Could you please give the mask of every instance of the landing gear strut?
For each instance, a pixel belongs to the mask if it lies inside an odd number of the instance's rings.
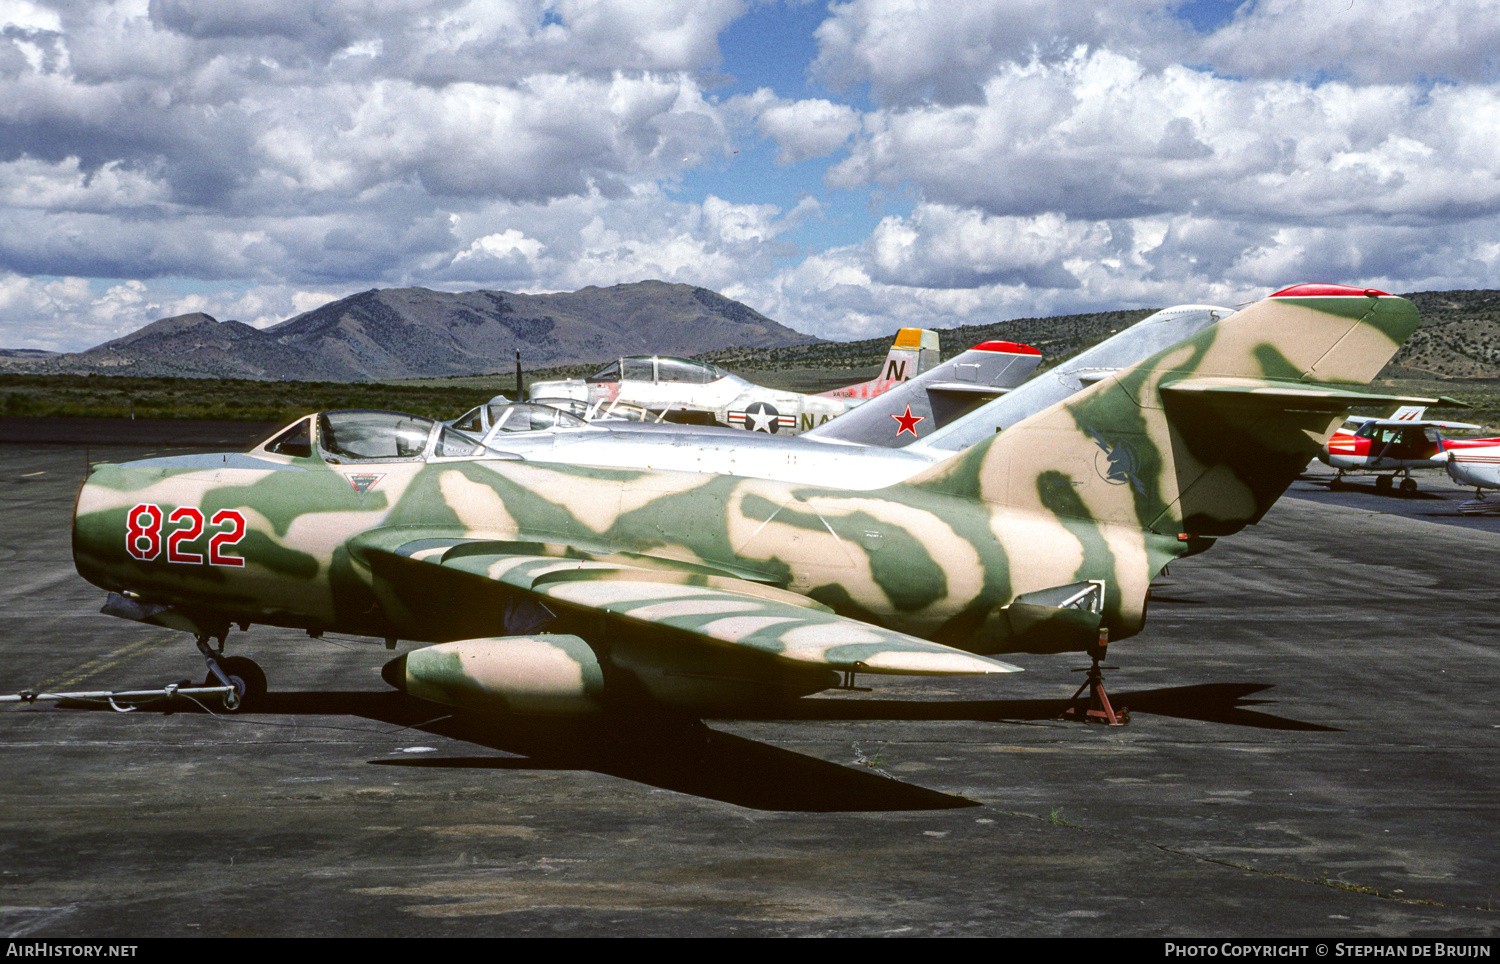
[[[223,637],[220,637],[218,650],[214,650],[209,643],[210,636],[200,634],[196,639],[199,650],[203,654],[208,667],[208,674],[203,685],[232,687],[232,691],[224,696],[223,705],[226,711],[235,712],[245,708],[264,696],[267,691],[267,680],[263,671],[254,661],[244,657],[223,657]]]
[[[1128,708],[1122,706],[1118,712],[1114,709],[1105,690],[1102,670],[1118,668],[1101,665],[1108,643],[1108,635],[1106,631],[1101,633],[1098,646],[1089,650],[1091,661],[1086,680],[1074,694],[1070,701],[1071,705],[1060,715],[1061,719],[1115,726],[1127,725],[1129,721]],[[1086,701],[1081,698],[1086,692],[1090,695]],[[1085,672],[1080,669],[1073,672]]]

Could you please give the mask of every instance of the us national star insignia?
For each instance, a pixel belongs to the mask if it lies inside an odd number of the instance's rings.
[[[774,407],[766,403],[759,402],[746,407],[745,414],[748,420],[753,422],[752,431],[775,433],[779,430],[778,412]]]

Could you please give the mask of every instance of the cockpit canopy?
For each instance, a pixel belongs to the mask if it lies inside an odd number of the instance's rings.
[[[729,372],[709,363],[664,356],[627,356],[609,364],[584,380],[588,383],[594,384],[624,381],[648,381],[684,384],[708,384],[730,376]]]
[[[586,424],[584,419],[551,405],[527,402],[512,402],[500,397],[473,409],[451,423],[453,427],[481,439],[493,431],[506,433],[536,431],[557,428],[579,428]]]
[[[301,419],[262,444],[259,448],[267,453],[299,458],[317,456],[332,464],[377,463],[430,460],[444,458],[472,458],[484,455],[487,450],[478,440],[433,419],[403,413],[367,410],[345,410],[320,413]]]

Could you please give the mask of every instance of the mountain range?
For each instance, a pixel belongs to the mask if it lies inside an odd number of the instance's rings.
[[[376,289],[352,295],[264,329],[194,313],[157,320],[128,335],[78,353],[0,352],[0,370],[22,373],[354,381],[473,375],[509,370],[519,349],[525,367],[585,364],[630,354],[693,355],[731,345],[771,349],[819,341],[768,319],[747,306],[703,288],[654,280],[567,293],[529,295],[495,291],[451,293],[418,288]]]
[[[689,285],[647,281],[566,293],[527,295],[496,291],[449,293],[420,288],[376,289],[352,295],[264,329],[195,313],[157,320],[135,332],[83,352],[59,354],[24,349],[0,350],[0,372],[327,381],[371,381],[509,372],[518,349],[527,370],[593,366],[628,353],[702,356],[735,370],[846,369],[878,364],[889,346],[890,334],[860,342],[831,343],[797,332],[715,292]],[[1385,377],[1500,379],[1500,290],[1407,293],[1421,313],[1422,325],[1387,368]],[[1140,309],[967,325],[941,332],[945,356],[977,342],[997,338],[1034,344],[1050,358],[1063,358],[1150,312]]]

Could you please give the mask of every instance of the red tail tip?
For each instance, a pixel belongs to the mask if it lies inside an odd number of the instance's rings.
[[[1001,352],[1024,355],[1040,355],[1040,351],[1034,347],[1028,345],[1003,341],[988,341],[974,345],[972,350],[980,351]]]
[[[1295,298],[1318,297],[1390,297],[1389,293],[1371,288],[1362,289],[1349,286],[1329,284],[1300,284],[1276,292],[1269,297],[1288,297]]]

